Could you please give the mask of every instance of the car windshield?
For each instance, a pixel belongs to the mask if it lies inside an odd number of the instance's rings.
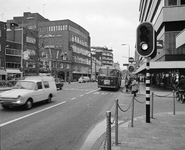
[[[35,83],[30,81],[18,81],[14,87],[14,89],[24,89],[33,90]]]

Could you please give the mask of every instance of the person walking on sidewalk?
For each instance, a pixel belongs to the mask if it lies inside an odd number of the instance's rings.
[[[179,82],[177,85],[178,89],[179,87],[180,89],[185,91],[185,76],[183,75],[182,74]]]
[[[138,92],[139,86],[137,81],[136,78],[132,78],[131,89],[131,93],[135,95],[133,96],[136,97],[136,93]]]

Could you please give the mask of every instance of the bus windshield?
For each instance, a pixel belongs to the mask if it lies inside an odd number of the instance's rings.
[[[107,69],[100,68],[99,73],[100,76],[117,76],[118,75],[118,71],[115,69],[111,69],[107,68]]]

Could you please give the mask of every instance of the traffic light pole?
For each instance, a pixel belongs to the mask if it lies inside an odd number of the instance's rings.
[[[148,56],[146,66],[146,123],[150,123],[150,61]]]

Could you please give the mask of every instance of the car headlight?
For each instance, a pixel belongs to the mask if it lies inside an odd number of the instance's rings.
[[[18,95],[17,100],[22,100],[24,98],[20,95]]]

